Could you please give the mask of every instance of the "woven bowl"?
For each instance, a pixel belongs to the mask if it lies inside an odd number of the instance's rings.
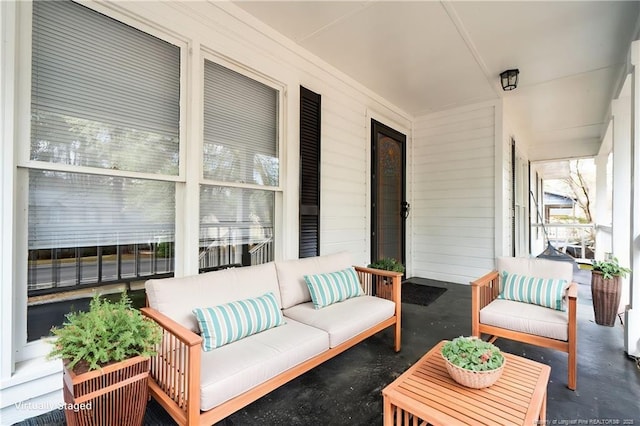
[[[445,357],[441,354],[444,360],[449,374],[454,381],[466,387],[477,389],[485,388],[494,384],[500,377],[504,369],[506,362],[506,358],[503,357],[503,362],[501,366],[495,370],[483,371],[473,371],[461,368],[453,364]]]

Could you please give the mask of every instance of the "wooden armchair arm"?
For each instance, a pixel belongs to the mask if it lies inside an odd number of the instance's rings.
[[[497,297],[499,293],[499,281],[500,275],[498,271],[494,270],[475,280],[470,283],[472,287],[472,309],[474,312],[478,311],[487,305]],[[473,304],[477,302],[477,306]]]
[[[471,282],[472,298],[471,315],[472,313],[472,335],[475,336],[480,337],[479,327],[480,315],[480,310],[493,301],[497,296],[499,292],[499,283],[500,275],[498,271],[494,270]]]
[[[578,287],[577,283],[573,282],[567,287],[566,294],[569,299],[577,299],[578,293]]]
[[[493,282],[498,278],[499,274],[498,270],[494,270],[490,272],[472,282],[471,283],[472,286],[487,286],[492,285]]]
[[[141,309],[142,313],[156,322],[163,330],[163,337],[158,349],[158,354],[151,358],[151,369],[150,374],[153,379],[150,383],[150,390],[152,394],[163,401],[163,406],[167,407],[174,417],[180,419],[186,425],[190,419],[196,419],[200,412],[200,385],[201,351],[202,337],[153,308],[146,307]]]

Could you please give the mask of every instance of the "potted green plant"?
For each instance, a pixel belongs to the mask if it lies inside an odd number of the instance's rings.
[[[404,274],[405,268],[403,264],[394,258],[384,257],[368,265],[369,268],[371,268]],[[388,299],[392,299],[391,295],[392,281],[394,278],[391,276],[386,276],[382,277],[378,276],[374,278],[374,284],[375,294]],[[400,278],[395,277],[401,281],[401,274],[395,274],[400,276]]]
[[[369,268],[373,268],[378,269],[399,272],[404,273],[405,269],[404,265],[395,259],[393,258],[382,258],[375,262],[368,265]]]
[[[52,328],[55,338],[52,342],[53,348],[49,354],[50,358],[62,358],[64,366],[63,373],[63,390],[65,414],[68,424],[103,425],[142,425],[148,397],[148,380],[150,365],[150,356],[155,355],[157,346],[163,337],[160,327],[132,306],[127,294],[123,293],[118,301],[113,302],[97,295],[92,298],[88,312],[70,312],[61,328]]]
[[[506,361],[499,348],[491,343],[482,340],[476,337],[468,337],[460,336],[444,344],[441,350],[442,357],[444,358],[447,370],[452,378],[457,382],[465,386],[478,389],[488,387],[494,384],[499,378],[504,368]]]
[[[595,320],[597,324],[613,327],[615,323],[615,319],[618,312],[621,296],[621,286],[620,279],[625,277],[631,270],[620,265],[617,257],[608,257],[607,259],[593,262],[591,289]]]

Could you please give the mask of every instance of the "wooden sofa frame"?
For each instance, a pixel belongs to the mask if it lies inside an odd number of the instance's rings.
[[[293,379],[384,329],[394,325],[394,349],[397,353],[401,347],[401,283],[402,273],[355,266],[364,293],[391,300],[395,303],[395,315],[344,342],[260,384],[252,389],[229,400],[205,412],[200,412],[200,379],[202,338],[198,335],[155,309],[147,307],[141,309],[143,314],[157,322],[163,328],[163,340],[158,348],[163,348],[151,361],[151,370],[149,383],[150,393],[180,425],[211,425],[221,420]]]
[[[568,389],[576,390],[577,382],[577,295],[578,291],[576,282],[572,282],[567,289],[568,319],[568,341],[563,341],[541,336],[534,335],[493,326],[480,323],[480,310],[496,299],[499,293],[499,282],[500,276],[499,272],[495,270],[472,282],[472,336],[481,337],[483,333],[491,336],[489,341],[493,342],[499,337],[562,351],[568,354]]]

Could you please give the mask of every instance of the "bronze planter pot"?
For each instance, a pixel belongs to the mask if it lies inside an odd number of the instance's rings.
[[[591,289],[595,320],[597,324],[613,327],[615,323],[621,297],[621,290],[620,277],[617,276],[611,279],[604,279],[602,273],[593,270],[592,274]]]

